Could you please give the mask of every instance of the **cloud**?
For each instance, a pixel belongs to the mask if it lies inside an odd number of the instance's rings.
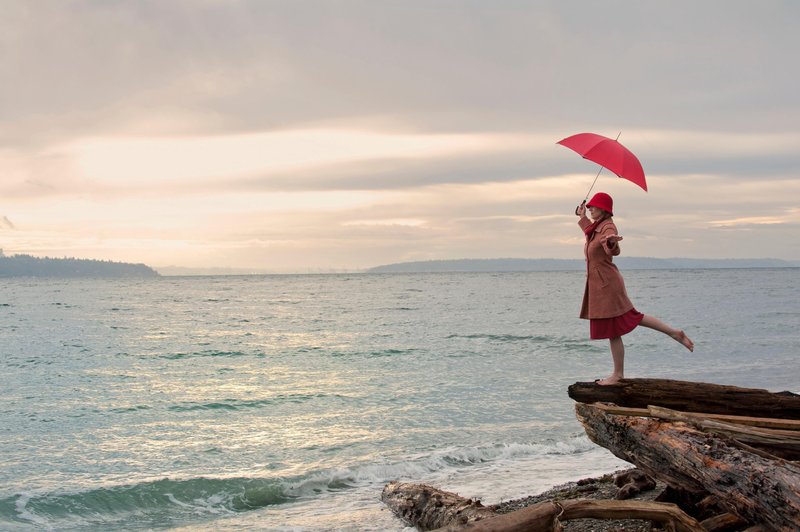
[[[16,196],[97,194],[159,194],[192,195],[211,191],[250,190],[256,192],[338,190],[390,190],[449,183],[495,183],[545,179],[581,171],[587,173],[587,188],[598,166],[555,144],[560,135],[551,133],[530,134],[477,132],[457,134],[413,134],[351,129],[309,129],[212,136],[133,138],[85,138],[44,151],[6,150],[0,153],[0,161],[6,168],[3,192]],[[751,135],[747,134],[717,134],[702,131],[634,130],[626,132],[625,143],[639,155],[649,179],[659,175],[725,175],[727,180],[792,180],[800,170],[800,159],[794,146],[800,145],[800,134]]]
[[[163,182],[172,181],[185,182],[208,179],[228,179],[255,173],[289,172],[307,168],[320,170],[332,164],[386,157],[421,159],[456,153],[490,149],[494,141],[491,137],[478,135],[411,135],[349,130],[316,129],[312,130],[292,130],[211,137],[136,139],[83,139],[62,148],[64,153],[75,162],[78,172],[88,179],[109,183]]]
[[[628,254],[703,256],[755,254],[799,258],[795,205],[799,189],[800,72],[791,68],[800,39],[795,27],[800,5],[770,0],[756,4],[744,0],[678,1],[666,5],[615,0],[601,4],[521,1],[482,2],[409,0],[398,3],[346,0],[296,2],[272,0],[198,1],[181,0],[28,2],[11,0],[0,17],[0,99],[12,103],[0,109],[0,189],[4,211],[19,229],[4,233],[8,249],[189,265],[265,265],[291,269],[310,264],[367,266],[401,259],[512,256],[580,257],[580,240],[571,211],[588,189],[597,167],[554,142],[581,130],[616,136],[642,159],[651,189],[647,194],[604,171],[595,188],[614,194]]]
[[[723,220],[714,220],[708,222],[713,227],[723,228],[746,227],[763,225],[795,224],[800,225],[800,212],[796,209],[792,209],[787,212],[780,215],[766,216],[748,216]]]
[[[2,23],[3,47],[9,51],[0,72],[1,97],[16,104],[5,110],[0,139],[15,143],[98,134],[177,134],[200,131],[212,134],[361,123],[369,126],[417,131],[529,130],[555,124],[570,128],[679,128],[687,126],[713,131],[793,131],[800,115],[794,100],[800,76],[790,65],[800,41],[793,24],[800,10],[792,4],[768,2],[757,6],[745,1],[673,2],[669,9],[642,3],[616,2],[611,5],[525,2],[461,3],[412,0],[396,5],[359,0],[323,2],[194,2],[145,0],[141,2],[12,2],[5,6]]]
[[[15,225],[9,220],[7,216],[4,216],[0,217],[0,230],[13,230],[15,229]]]
[[[420,227],[426,225],[426,220],[422,219],[404,218],[376,218],[378,219],[356,220],[347,221],[342,223],[342,227],[359,226],[389,226],[412,227]]]

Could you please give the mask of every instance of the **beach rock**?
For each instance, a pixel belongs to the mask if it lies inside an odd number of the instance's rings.
[[[618,500],[624,500],[629,499],[643,491],[647,491],[655,489],[656,485],[656,481],[638,469],[634,469],[614,476],[614,484],[620,488],[615,497]]]

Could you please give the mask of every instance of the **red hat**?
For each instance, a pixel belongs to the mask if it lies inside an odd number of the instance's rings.
[[[613,200],[610,195],[600,192],[594,195],[591,200],[587,203],[587,207],[593,206],[601,209],[607,212],[613,216]]]

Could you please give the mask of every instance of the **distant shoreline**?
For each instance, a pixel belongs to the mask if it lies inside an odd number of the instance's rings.
[[[437,260],[394,263],[358,270],[311,268],[305,271],[255,271],[251,269],[201,267],[195,268],[170,266],[161,268],[153,268],[144,264],[95,260],[91,259],[36,257],[28,255],[0,255],[0,278],[29,277],[74,278],[149,278],[172,277],[246,276],[273,275],[277,276],[316,275],[346,275],[400,273],[486,273],[539,272],[576,272],[585,270],[585,261],[581,259],[532,259],[516,258]],[[614,260],[622,270],[728,269],[781,269],[800,268],[800,261],[791,261],[780,259],[713,259],[621,257]]]
[[[408,262],[384,265],[360,270],[334,269],[311,269],[304,271],[255,271],[248,269],[222,268],[198,268],[172,267],[157,268],[158,272],[164,277],[266,276],[339,275],[413,273],[494,273],[535,272],[585,272],[585,262],[581,259],[464,259]],[[662,259],[627,257],[614,260],[623,270],[734,269],[783,269],[800,268],[800,263],[778,259]]]
[[[485,272],[569,271],[584,271],[586,262],[582,259],[461,259],[459,260],[441,260],[406,262],[379,266],[366,270],[367,273]],[[778,259],[701,259],[675,258],[663,259],[643,257],[621,257],[613,261],[621,268],[629,270],[709,269],[796,268],[800,267],[800,263]]]
[[[15,278],[24,277],[47,278],[155,278],[160,277],[159,273],[145,264],[137,264],[89,259],[37,257],[26,255],[13,255],[9,256],[0,254],[0,278]]]

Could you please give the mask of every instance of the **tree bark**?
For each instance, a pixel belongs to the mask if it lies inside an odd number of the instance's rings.
[[[435,532],[551,532],[556,530],[557,518],[561,512],[560,506],[552,501],[545,501],[507,514],[497,515],[491,518],[472,522],[465,525],[454,523],[436,530]]]
[[[700,413],[677,411],[657,406],[650,406],[646,408],[633,408],[597,403],[593,405],[608,414],[642,417],[652,417],[669,421],[676,421],[688,423],[705,432],[727,436],[744,448],[767,458],[800,461],[800,421]]]
[[[650,406],[648,410],[650,415],[663,419],[688,423],[699,429],[712,434],[723,435],[738,443],[740,447],[750,450],[770,459],[783,459],[793,461],[800,460],[800,430],[773,429],[743,426],[739,424],[712,419],[701,414],[679,412],[661,407]]]
[[[469,522],[496,516],[493,508],[484,506],[478,501],[467,499],[455,494],[437,489],[427,485],[395,482],[391,482],[383,488],[381,499],[398,517],[421,530],[429,530],[438,529],[452,523],[462,526]]]
[[[739,530],[747,524],[747,523],[737,516],[729,513],[725,513],[706,519],[701,522],[702,527],[708,532],[725,532]]]
[[[800,420],[794,420],[774,418],[729,415],[694,412],[681,412],[679,413],[688,417],[701,417],[705,419],[721,421],[738,425],[749,426],[761,428],[800,431]],[[617,406],[612,404],[598,403],[591,403],[602,408],[606,412],[611,414],[646,417],[660,417],[654,409],[662,407],[649,406],[646,408],[637,408]],[[669,410],[672,412],[679,412],[675,410]]]
[[[800,419],[800,395],[787,392],[774,393],[764,390],[714,384],[661,379],[624,379],[614,385],[600,385],[596,383],[578,382],[568,387],[568,395],[576,401],[584,403],[605,402],[627,407],[645,408],[649,405],[656,405],[680,411],[790,419]]]
[[[768,459],[731,444],[725,437],[711,435],[684,423],[637,417],[608,414],[600,407],[578,403],[576,407],[577,415],[591,441],[608,449],[620,458],[634,464],[648,474],[673,486],[696,492],[707,492],[717,497],[725,509],[751,523],[762,523],[776,530],[797,530],[800,524],[800,467],[796,464]]]

